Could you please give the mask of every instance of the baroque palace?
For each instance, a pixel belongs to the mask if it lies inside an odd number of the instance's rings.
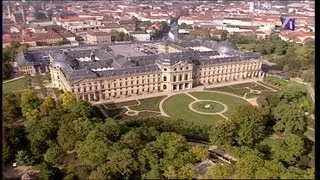
[[[77,46],[79,47],[31,51],[24,54],[20,53],[17,57],[17,62],[19,70],[26,73],[34,73],[38,71],[50,71],[53,86],[62,90],[73,92],[79,98],[90,102],[110,100],[114,99],[159,92],[171,92],[189,89],[202,85],[209,85],[232,81],[240,81],[247,78],[264,77],[268,68],[263,63],[260,53],[248,52],[241,52],[232,41],[225,41],[219,42],[203,40],[195,40],[193,41],[165,42],[152,47],[148,46],[153,44],[146,44],[142,45],[134,44],[124,44],[118,45],[114,44],[97,46]],[[149,48],[150,51],[142,50],[144,48]],[[154,53],[150,52],[153,48]]]

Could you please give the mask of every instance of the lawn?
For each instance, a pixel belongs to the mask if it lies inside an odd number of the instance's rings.
[[[128,101],[116,103],[113,103],[105,104],[106,107],[112,109],[116,108],[120,108],[124,106],[129,106],[138,105],[138,102],[135,100],[131,100],[133,101]]]
[[[212,125],[216,120],[225,119],[219,115],[205,115],[196,113],[190,110],[188,107],[189,104],[195,100],[184,94],[180,94],[171,97],[167,99],[164,103],[164,109],[168,115],[172,117],[187,120],[200,125],[204,124],[208,125]]]
[[[159,106],[160,101],[167,96],[157,96],[159,97],[155,97],[143,99],[139,99],[140,105],[138,105],[130,106],[130,109],[138,111],[146,110],[155,111],[160,111]]]
[[[201,101],[197,102],[193,104],[192,103],[192,108],[198,111],[206,113],[215,113],[220,112],[224,110],[224,106],[218,103],[217,103],[210,101]],[[208,108],[204,108],[204,107],[209,104],[213,107]]]
[[[256,86],[251,86],[250,89],[255,90],[260,90],[258,91],[266,90],[271,91],[271,90],[263,86],[256,84]]]
[[[243,97],[246,94],[244,93],[249,93],[250,91],[249,89],[245,88],[243,88],[235,89],[229,86],[223,86],[225,87],[221,87],[206,89],[209,90],[220,91],[229,93]]]
[[[279,90],[280,88],[276,86],[270,84],[266,82],[260,81],[258,82],[266,86],[276,90]]]
[[[25,90],[27,89],[26,78],[23,78],[13,81],[5,83],[3,83],[3,94],[5,94],[11,92],[16,92],[20,91]]]
[[[248,87],[253,87],[257,84],[255,83],[244,83],[240,84],[230,85],[229,87],[236,89]]]
[[[227,111],[223,114],[229,118],[235,108],[241,105],[248,104],[249,104],[248,102],[242,99],[234,97],[229,95],[216,92],[191,92],[190,94],[197,98],[201,100],[213,100],[218,101],[225,104],[228,108],[228,111]]]

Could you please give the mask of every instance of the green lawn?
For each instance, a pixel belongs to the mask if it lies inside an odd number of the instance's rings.
[[[3,83],[3,94],[5,94],[11,92],[15,92],[25,90],[27,89],[26,80],[26,78],[23,78],[13,81],[5,83]]]
[[[157,96],[159,97],[155,97],[143,99],[139,99],[140,103],[140,105],[130,106],[130,109],[138,111],[146,110],[155,111],[160,111],[159,106],[160,101],[167,96]]]
[[[192,108],[193,108],[198,111],[206,113],[215,113],[220,112],[224,110],[224,106],[221,105],[221,104],[210,101],[200,101],[198,102],[197,102],[193,104],[192,103]],[[211,108],[207,108],[209,109],[203,108],[208,104],[209,104],[213,107]]]
[[[106,104],[104,105],[108,108],[113,108],[111,109],[116,108],[120,108],[124,106],[129,106],[138,105],[138,102],[135,100],[131,100],[133,101],[128,101],[116,103],[112,103]]]
[[[160,115],[160,113],[152,112],[139,112],[138,116],[139,118],[143,118],[154,117]]]
[[[217,120],[223,119],[224,118],[218,115],[204,115],[196,113],[190,110],[188,107],[189,104],[195,100],[193,99],[187,95],[183,94],[179,94],[171,97],[167,99],[164,103],[164,109],[168,115],[173,116],[171,117],[187,120],[200,125],[202,124],[211,125]]]
[[[207,89],[207,90],[220,91],[229,93],[243,97],[246,94],[244,93],[249,93],[250,91],[249,89],[245,88],[243,88],[235,89],[229,86],[223,86],[225,87],[220,87]]]
[[[236,89],[244,88],[249,87],[253,87],[257,84],[256,83],[252,83],[251,82],[247,83],[244,83],[240,84],[230,85],[229,87]]]
[[[271,90],[263,86],[256,84],[256,86],[251,86],[250,89],[255,90],[260,90],[258,91],[265,90],[271,91]]]
[[[232,96],[216,92],[191,92],[190,94],[201,100],[213,100],[218,101],[225,104],[228,108],[228,111],[227,111],[223,114],[229,118],[235,108],[241,105],[248,104],[249,104],[248,102],[242,99]]]
[[[258,82],[260,83],[275,90],[279,90],[280,88],[270,84],[266,82],[260,81]]]

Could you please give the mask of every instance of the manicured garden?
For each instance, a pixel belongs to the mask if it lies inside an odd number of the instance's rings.
[[[221,93],[215,92],[191,92],[190,94],[200,100],[213,100],[218,101],[224,104],[228,107],[228,110],[223,114],[228,117],[232,114],[232,113],[234,109],[238,106],[245,104],[248,104],[248,102],[242,99],[236,97]]]
[[[164,103],[164,109],[167,114],[175,118],[187,120],[193,122],[197,124],[212,124],[216,121],[224,118],[219,115],[206,115],[197,113],[190,110],[188,106],[188,105],[195,100],[185,94],[178,94],[167,99]]]
[[[138,111],[146,110],[155,111],[160,111],[159,106],[159,104],[163,98],[167,97],[165,96],[159,96],[157,97],[148,98],[142,99],[137,100],[141,103],[138,105],[130,106],[130,109]]]
[[[216,113],[220,112],[224,110],[224,106],[218,103],[210,101],[200,101],[198,102],[194,102],[196,103],[192,104],[192,108],[198,111],[206,113]]]

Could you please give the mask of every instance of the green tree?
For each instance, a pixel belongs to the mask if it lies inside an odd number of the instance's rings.
[[[132,173],[138,170],[138,164],[134,157],[134,151],[131,149],[124,149],[112,148],[112,150],[108,153],[107,158],[108,162],[107,165],[108,171],[112,174],[114,174],[114,178],[118,178],[125,179],[129,178]]]
[[[64,155],[64,152],[61,147],[57,144],[54,144],[50,146],[44,156],[45,161],[55,166],[58,165],[62,164]]]
[[[256,175],[257,170],[264,166],[264,162],[263,160],[258,153],[254,153],[250,152],[245,155],[236,162],[236,177],[242,179],[253,179],[257,176]]]
[[[233,122],[224,120],[222,121],[218,121],[215,125],[214,124],[210,130],[210,139],[211,143],[219,146],[224,145],[233,145],[235,141],[236,129],[237,131],[236,127]]]
[[[16,161],[18,165],[24,165],[29,166],[34,164],[35,163],[35,159],[32,154],[26,151],[22,150],[20,151],[18,151],[16,155]]]
[[[197,172],[193,166],[192,164],[187,164],[183,166],[179,169],[179,170],[177,174],[177,178],[180,179],[193,179],[197,177],[198,176]]]
[[[197,161],[203,161],[207,159],[208,159],[209,155],[209,153],[207,149],[197,146],[193,146],[190,150],[191,154],[192,152],[193,154],[196,158]]]
[[[299,158],[305,153],[304,142],[302,138],[297,135],[291,134],[286,134],[283,139],[279,139],[277,145],[273,146],[271,150],[272,154],[272,157],[277,160],[284,162],[290,165],[293,165],[298,162]]]
[[[61,179],[63,178],[63,175],[59,168],[53,167],[50,165],[46,163],[45,163],[41,165],[40,170],[40,179],[48,180],[52,180]]]
[[[75,95],[70,92],[66,92],[64,93],[59,96],[59,100],[61,103],[62,107],[69,111],[71,111],[71,110],[76,103],[77,103],[77,99]]]
[[[140,135],[132,131],[131,131],[123,135],[122,136],[120,142],[124,144],[127,147],[134,150],[139,149],[141,146],[141,142]]]
[[[279,179],[282,173],[286,171],[286,169],[281,162],[277,161],[278,160],[273,160],[269,161],[265,160],[264,166],[260,168],[256,171],[256,179]]]
[[[304,112],[296,103],[280,103],[277,107],[274,112],[274,116],[277,121],[274,127],[275,132],[292,133],[301,133],[303,134],[306,130],[306,121],[305,117]]]
[[[80,100],[76,101],[73,105],[70,110],[71,110],[71,113],[78,117],[85,117],[89,118],[93,116],[94,115],[94,111],[90,103],[82,100]]]
[[[38,113],[37,109],[41,103],[41,101],[37,95],[36,92],[29,90],[27,91],[22,92],[21,97],[21,104],[22,112],[23,116],[27,118],[29,120],[35,119],[35,117],[38,117]]]
[[[97,130],[92,130],[88,135],[85,140],[85,141],[79,143],[76,148],[76,151],[80,160],[86,164],[91,166],[96,167],[107,161],[107,156],[112,143],[107,139],[104,132]]]
[[[78,126],[74,126],[73,122],[71,121],[64,121],[66,122],[62,122],[60,127],[57,133],[58,137],[57,138],[59,144],[62,148],[64,151],[73,150],[76,144],[77,139],[76,132],[75,128]]]
[[[55,108],[55,103],[53,99],[49,97],[47,97],[47,99],[46,97],[40,106],[39,105],[40,117],[48,116],[51,110]]]
[[[248,105],[244,105],[246,106],[240,106],[235,109],[234,112],[231,117],[232,122],[234,123],[237,129],[237,135],[236,137],[237,143],[241,145],[252,146],[254,145],[265,136],[265,132],[264,119],[261,112],[258,108]]]
[[[231,174],[232,176],[235,170],[231,165],[227,164],[222,164],[224,165],[218,164],[217,165],[213,165],[208,168],[208,170],[205,175],[205,178],[212,179],[226,179],[230,178]]]

